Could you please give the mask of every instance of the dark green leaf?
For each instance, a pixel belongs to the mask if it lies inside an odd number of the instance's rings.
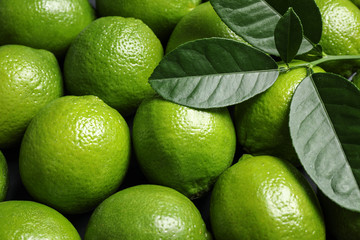
[[[312,43],[317,44],[320,40],[322,29],[321,13],[313,0],[240,0],[210,0],[215,10],[224,22],[237,34],[254,46],[259,48],[268,53],[275,55],[279,55],[275,45],[274,32],[276,25],[279,20],[289,7],[293,8],[301,20],[304,32],[305,38],[303,38],[298,54],[304,54],[312,49]]]
[[[268,3],[273,7],[281,14],[283,14],[287,11],[289,7],[292,7],[301,20],[303,28],[304,34],[311,42],[316,44],[320,42],[322,31],[322,20],[320,11],[316,4],[314,0],[301,0],[303,1],[295,0],[286,0],[288,1],[280,0],[267,0]]]
[[[360,179],[360,91],[350,82],[346,79],[335,74],[323,73],[317,73],[304,79],[299,85],[294,94],[291,105],[290,112],[290,131],[293,143],[300,160],[306,171],[322,192],[335,202],[341,206],[348,209],[360,212],[360,191],[359,187]]]
[[[300,19],[293,10],[294,9],[290,8],[279,21],[276,26],[275,31],[275,40],[276,46],[281,58],[285,63],[289,63],[296,55],[300,47],[303,37],[303,31]]]
[[[153,73],[149,81],[154,90],[164,98],[171,101],[184,105],[197,108],[209,108],[222,107],[236,104],[246,100],[259,93],[263,92],[275,82],[279,73],[277,64],[271,57],[260,51],[254,48],[234,40],[215,38],[197,40],[182,45],[165,56]]]

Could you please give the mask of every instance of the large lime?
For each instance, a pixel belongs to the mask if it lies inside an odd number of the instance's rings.
[[[262,156],[252,157],[246,156],[223,173],[215,185],[211,196],[210,213],[211,223],[214,235],[217,240],[237,240],[241,239],[256,240],[325,240],[325,227],[320,207],[315,194],[306,180],[297,169],[287,162],[271,156]]]
[[[287,160],[298,166],[299,162],[291,141],[288,123],[289,119],[290,103],[295,90],[298,85],[307,75],[307,70],[304,66],[300,68],[296,68],[280,74],[277,80],[268,90],[242,103],[238,104],[235,108],[235,125],[239,142],[247,152],[256,155],[261,155],[266,154],[276,156]],[[299,61],[295,61],[290,64],[290,68],[305,62]],[[314,67],[313,72],[319,72],[324,71],[318,67]],[[279,66],[284,68],[284,65]]]
[[[183,106],[156,97],[144,100],[138,109],[135,116],[133,127],[133,142],[135,151],[139,164],[145,175],[151,182],[171,187],[192,198],[198,197],[203,193],[209,190],[218,177],[232,162],[234,156],[236,144],[236,139],[234,127],[227,108],[208,110],[198,110]]]
[[[109,105],[119,111],[124,116],[134,112],[140,103],[145,97],[152,96],[154,92],[147,80],[155,68],[162,58],[163,54],[163,49],[161,43],[151,29],[141,21],[133,18],[111,17],[104,17],[96,20],[85,29],[73,42],[66,56],[64,66],[64,71],[66,87],[70,94],[79,95],[95,95],[99,97]]]
[[[91,209],[117,190],[122,181],[128,167],[130,151],[130,136],[127,124],[120,114],[97,97],[93,96],[66,96],[53,101],[45,106],[34,118],[27,129],[21,144],[19,166],[22,181],[30,194],[37,200],[45,203],[64,213],[81,213]]]
[[[71,42],[85,27],[93,21],[95,17],[93,9],[87,0],[53,0],[49,1],[39,0],[0,0],[0,45],[9,44],[19,44],[41,49],[45,49],[52,52],[57,56],[62,57],[65,53]]]

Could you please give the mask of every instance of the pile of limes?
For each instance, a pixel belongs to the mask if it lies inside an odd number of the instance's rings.
[[[75,0],[0,0],[0,239],[110,239],[143,240],[158,239],[200,240],[205,239],[228,240],[324,240],[333,237],[342,240],[360,239],[360,214],[341,208],[322,195],[318,196],[301,172],[301,168],[290,138],[288,123],[289,105],[296,87],[306,75],[306,69],[300,67],[281,74],[273,86],[263,93],[234,107],[203,110],[188,107],[164,100],[151,88],[148,79],[165,55],[184,43],[202,38],[221,37],[247,43],[224,24],[209,1],[193,0],[166,1],[161,0]],[[323,33],[321,41],[324,52],[331,54],[358,54],[360,50],[360,9],[349,0],[316,0],[323,18]],[[359,63],[352,61],[340,66],[335,63],[313,68],[314,72],[333,71],[348,77],[357,70]],[[289,65],[294,66],[304,62],[297,60]]]

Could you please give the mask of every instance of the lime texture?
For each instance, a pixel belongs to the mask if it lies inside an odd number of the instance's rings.
[[[241,146],[250,154],[259,155],[267,154],[282,158],[296,165],[300,164],[298,158],[292,145],[288,123],[289,121],[290,103],[295,90],[298,85],[307,75],[307,69],[305,67],[294,69],[281,73],[274,84],[264,92],[242,103],[235,106],[235,124],[237,133],[237,137]],[[303,61],[294,61],[289,66],[294,66],[304,63]],[[324,72],[320,67],[314,67],[313,72]],[[280,65],[281,68],[286,65]]]
[[[121,191],[111,196],[98,206],[92,215],[88,224],[86,233],[85,240],[99,240],[126,239],[149,240],[166,239],[183,240],[187,239],[196,240],[202,240],[211,239],[204,222],[198,210],[192,202],[183,195],[173,189],[167,187],[154,185],[138,185]]]
[[[45,205],[36,202],[28,201],[6,201],[4,202],[0,202],[0,239],[7,240],[30,239],[40,239],[63,240],[79,240],[81,239],[78,233],[74,227],[65,217],[55,210]]]
[[[53,100],[63,95],[63,86],[61,70],[55,57],[52,53],[46,50],[39,50],[24,46],[18,45],[6,45],[0,47],[0,141],[0,149],[10,147],[20,142],[26,128],[31,120],[42,107]]]
[[[83,31],[76,38],[71,45],[64,62],[64,72],[66,87],[70,94],[77,95],[95,95],[99,97],[109,105],[117,110],[124,116],[133,113],[144,98],[154,95],[154,91],[148,82],[148,79],[163,56],[163,48],[159,40],[149,27],[140,20],[132,18],[114,17],[106,17],[97,19],[93,22]]]
[[[63,57],[71,42],[83,29],[95,19],[95,13],[88,0],[53,0],[49,1],[45,0],[0,0],[0,45],[11,44],[19,44],[41,49],[45,49],[52,52],[59,57]]]
[[[215,239],[220,240],[236,240],[240,239],[263,240],[265,239],[270,240],[325,240],[325,227],[320,207],[315,194],[306,180],[297,169],[287,162],[278,158],[263,155],[254,157],[247,156],[241,159],[234,165],[224,172],[216,183],[211,196],[210,210],[211,224]]]
[[[191,198],[195,198],[200,196],[205,192],[209,190],[218,177],[232,162],[234,156],[236,145],[236,139],[234,127],[229,113],[226,108],[209,110],[207,111],[198,110],[183,106],[164,100],[158,97],[143,100],[136,113],[133,126],[133,139],[134,149],[140,166],[143,172],[150,182],[171,187]]]
[[[201,3],[201,0],[179,0],[175,1],[157,0],[96,0],[96,6],[100,16],[112,16],[133,17],[141,20],[152,29],[157,36],[164,42],[166,42],[175,25],[179,22],[181,18],[185,16],[194,9],[197,5]]]
[[[21,178],[28,192],[37,200],[45,203],[64,213],[80,213],[88,211],[95,207],[102,201],[117,190],[123,179],[128,167],[130,155],[130,137],[128,125],[119,113],[114,109],[110,107],[97,97],[93,96],[66,96],[53,101],[44,107],[34,118],[27,129],[21,145],[19,164]]]

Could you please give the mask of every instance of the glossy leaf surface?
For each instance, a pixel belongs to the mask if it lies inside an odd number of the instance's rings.
[[[290,131],[294,146],[302,164],[306,171],[322,192],[335,202],[345,208],[360,212],[360,192],[359,188],[360,178],[360,90],[346,79],[337,75],[326,73],[316,73],[311,76],[306,78],[301,82],[296,90],[292,100],[290,112]]]
[[[239,42],[233,40],[218,38],[209,38],[186,43],[182,45],[164,57],[150,78],[149,81],[154,90],[164,98],[171,101],[184,105],[197,108],[209,108],[222,107],[236,104],[246,100],[255,95],[264,91],[274,83],[279,73],[277,64],[271,57],[260,51],[254,48]]]
[[[290,8],[289,9],[278,22],[275,29],[275,40],[276,46],[281,58],[285,63],[289,63],[296,55],[300,47],[302,41],[303,35],[303,31],[300,19],[293,10],[294,9]]]
[[[314,0],[304,0],[300,1],[292,0],[235,0],[210,0],[215,10],[222,20],[237,34],[242,37],[252,45],[268,53],[275,55],[279,55],[275,44],[274,33],[276,25],[281,17],[287,10],[290,6],[293,8],[301,20],[303,27],[305,36],[302,40],[298,55],[303,54],[309,51],[313,48],[313,43],[315,44],[319,42],[321,37],[322,27],[321,14]]]

